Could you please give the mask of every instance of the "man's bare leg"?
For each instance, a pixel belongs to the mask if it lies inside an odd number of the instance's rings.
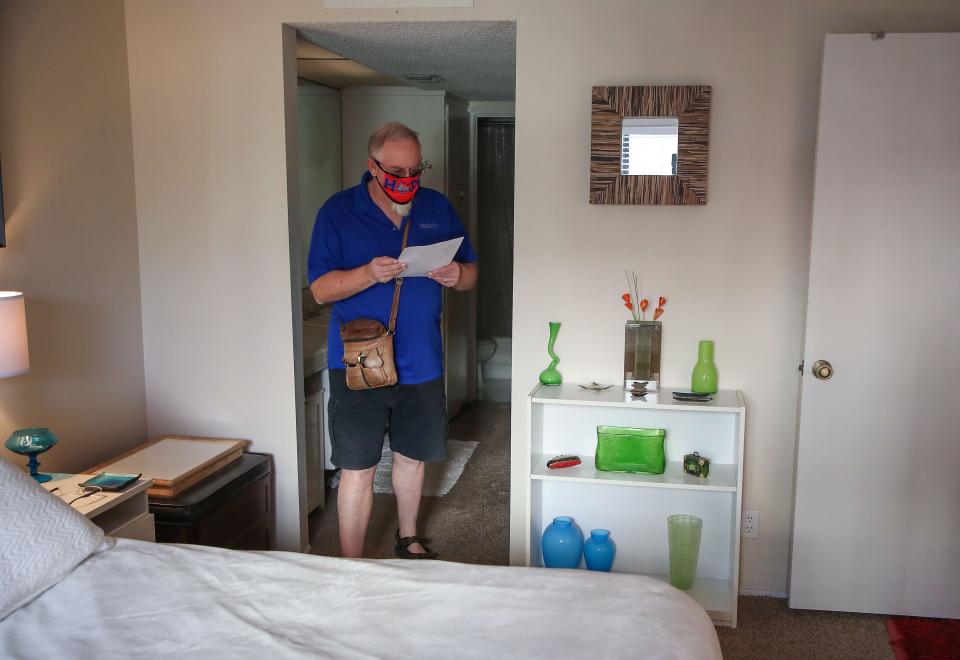
[[[373,484],[376,466],[362,470],[354,470],[342,469],[337,499],[341,550],[342,556],[348,558],[358,558],[363,556],[364,541],[372,509],[373,493]]]
[[[396,497],[399,523],[399,532],[401,537],[417,536],[417,520],[422,490],[424,475],[424,463],[407,457],[394,451],[393,456],[392,482]],[[420,543],[413,543],[407,549],[413,553],[422,553],[426,551]]]

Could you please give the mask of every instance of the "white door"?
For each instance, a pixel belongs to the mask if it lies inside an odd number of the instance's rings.
[[[829,35],[825,45],[815,182],[812,243],[798,453],[790,587],[790,607],[960,618],[960,171],[960,34],[890,34],[873,41],[869,35]],[[810,373],[816,360],[832,362],[833,377],[821,381]]]

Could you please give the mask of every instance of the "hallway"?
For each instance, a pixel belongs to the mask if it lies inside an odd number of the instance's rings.
[[[445,497],[424,497],[421,507],[420,520],[421,533],[433,539],[431,548],[439,552],[442,560],[477,564],[504,565],[509,564],[510,404],[479,400],[467,406],[450,424],[449,437],[454,440],[479,442],[478,446],[454,488]],[[396,512],[394,495],[376,495],[366,543],[366,556],[373,558],[393,558]],[[326,509],[313,512],[309,522],[313,554],[339,556],[336,508],[337,490],[327,491]]]

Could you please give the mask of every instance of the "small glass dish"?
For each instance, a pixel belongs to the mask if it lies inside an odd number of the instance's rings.
[[[602,391],[608,389],[612,387],[612,385],[603,385],[596,382],[592,382],[588,384],[578,384],[579,387],[586,390],[597,391]]]

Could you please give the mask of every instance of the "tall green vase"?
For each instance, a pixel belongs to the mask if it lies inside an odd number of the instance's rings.
[[[691,390],[696,393],[711,394],[717,392],[718,386],[718,373],[714,361],[714,342],[710,340],[701,340],[699,343],[699,349],[698,360],[692,372],[692,377]]]
[[[549,322],[549,327],[550,331],[547,349],[548,353],[552,360],[548,367],[541,372],[539,378],[541,383],[547,385],[560,385],[562,382],[562,376],[555,366],[559,363],[559,358],[554,351],[554,346],[561,324],[560,322]]]

